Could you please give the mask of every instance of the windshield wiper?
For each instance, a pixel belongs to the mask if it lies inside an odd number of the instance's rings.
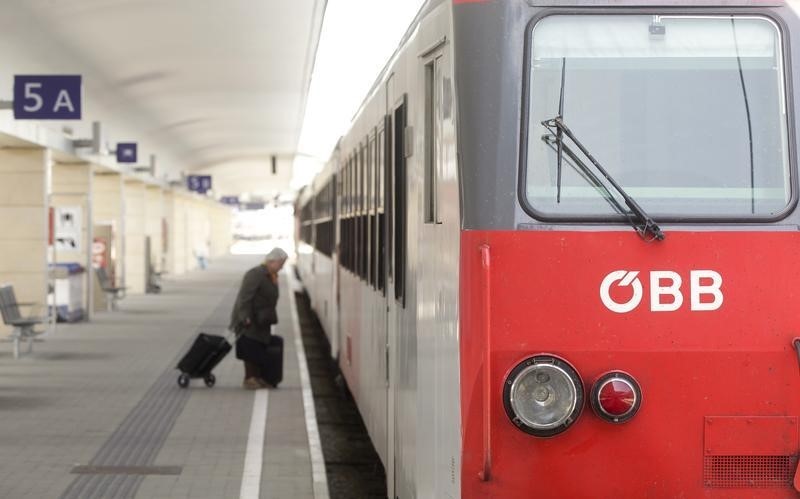
[[[596,175],[578,156],[571,148],[562,142],[558,148],[558,136],[549,133],[542,136],[541,138],[548,146],[552,150],[558,154],[565,154],[569,159],[566,163],[572,167],[575,172],[595,187],[612,208],[620,214],[628,217],[632,224],[636,223],[631,212],[622,205],[603,182]]]
[[[543,121],[542,125],[552,134],[544,141],[551,141],[556,142],[558,159],[559,192],[560,188],[561,166],[565,147],[563,135],[566,135],[601,174],[621,196],[629,210],[626,214],[629,221],[639,235],[647,241],[655,240],[661,241],[666,237],[657,224],[615,180],[578,139],[565,123],[561,115],[554,118]],[[601,181],[598,177],[594,175],[586,164],[578,159],[576,154],[567,148],[570,157],[581,170],[596,181]],[[608,191],[604,184],[604,191]]]

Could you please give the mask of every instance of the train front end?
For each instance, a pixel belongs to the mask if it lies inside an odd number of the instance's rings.
[[[768,2],[685,3],[653,6],[614,1],[592,2],[457,2],[454,8],[464,229],[461,238],[461,300],[462,498],[796,497],[800,488],[800,248],[794,99],[798,20],[791,7]]]

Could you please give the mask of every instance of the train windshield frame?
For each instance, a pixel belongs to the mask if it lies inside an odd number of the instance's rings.
[[[797,200],[792,146],[783,31],[773,18],[759,15],[704,15],[589,13],[554,13],[533,21],[528,31],[526,80],[520,192],[523,208],[534,217],[543,220],[570,221],[623,220],[618,203],[574,162],[579,159],[558,152],[558,141],[543,123],[561,116],[602,165],[643,208],[659,222],[761,220],[779,220],[790,213]]]

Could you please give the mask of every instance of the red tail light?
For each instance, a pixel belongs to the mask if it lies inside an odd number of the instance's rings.
[[[614,371],[602,375],[593,385],[590,399],[593,410],[598,416],[607,421],[615,424],[627,422],[637,413],[641,405],[642,396],[640,387],[634,378],[626,373],[618,371]]]

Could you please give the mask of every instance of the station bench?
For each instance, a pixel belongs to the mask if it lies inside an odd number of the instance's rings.
[[[125,287],[114,287],[104,267],[98,267],[94,269],[99,282],[100,286],[106,296],[107,306],[108,311],[117,310],[117,304],[118,300],[123,299],[125,295]]]
[[[25,339],[28,343],[27,353],[32,353],[34,338],[44,332],[34,330],[37,325],[48,323],[47,317],[32,317],[34,316],[23,317],[20,312],[20,305],[25,306],[34,305],[34,303],[21,303],[17,301],[13,287],[10,285],[0,286],[0,310],[4,324],[13,327],[11,337],[13,344],[13,358],[18,359],[20,355],[20,342]]]

